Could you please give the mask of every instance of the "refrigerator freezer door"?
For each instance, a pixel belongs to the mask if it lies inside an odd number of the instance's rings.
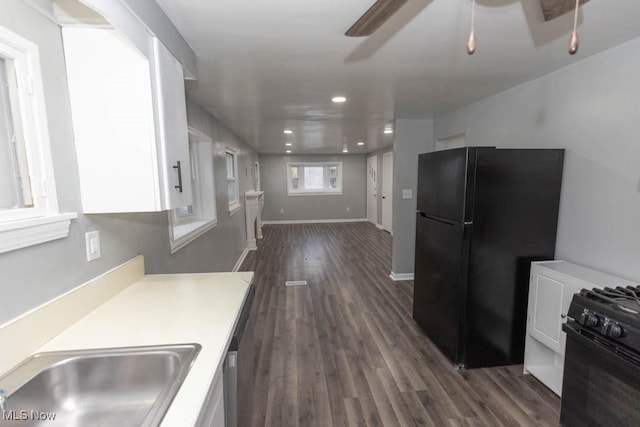
[[[461,346],[459,342],[461,337],[461,310],[464,306],[468,245],[464,225],[448,223],[429,218],[418,212],[417,220],[413,317],[434,344],[455,364],[461,363]]]
[[[473,184],[475,165],[476,148],[467,147],[456,149],[423,154],[419,156],[418,196],[417,201],[417,210],[425,214],[457,222],[471,221],[473,214],[472,210]]]

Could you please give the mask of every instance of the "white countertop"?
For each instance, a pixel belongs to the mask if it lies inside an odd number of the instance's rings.
[[[194,426],[206,397],[210,384],[223,361],[243,303],[253,276],[252,272],[220,273],[148,275],[130,286],[87,315],[42,346],[36,352],[131,346],[200,343],[202,348],[163,420],[161,426]]]

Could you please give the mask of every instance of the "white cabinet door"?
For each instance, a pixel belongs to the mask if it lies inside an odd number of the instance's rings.
[[[155,137],[150,75],[148,60],[114,30],[71,27],[62,29],[65,53],[77,159],[83,208],[84,213],[127,212],[158,210],[160,197],[157,182],[157,163],[155,149]]]
[[[156,37],[152,37],[153,50],[152,75],[152,80],[155,87],[154,93],[156,120],[156,132],[158,136],[158,142],[160,179],[163,184],[161,197],[164,209],[171,209],[192,204],[191,175],[191,166],[189,156],[187,117],[183,68],[181,64]]]
[[[206,398],[198,418],[196,425],[198,427],[225,427],[225,421],[224,394],[223,371],[221,366],[217,371],[211,384]]]
[[[182,65],[154,38],[149,38],[155,49],[151,62],[115,29],[68,27],[62,29],[83,209],[85,213],[139,212],[166,210],[190,204],[192,199],[184,85]],[[176,188],[182,179],[182,193]]]
[[[530,286],[530,320],[529,334],[548,346],[557,353],[564,354],[565,336],[561,329],[564,317],[567,312],[573,293],[571,289],[567,290],[567,285],[562,278],[554,275],[547,270],[541,270],[533,268]]]

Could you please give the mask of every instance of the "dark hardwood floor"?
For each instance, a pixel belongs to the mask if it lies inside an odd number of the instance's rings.
[[[391,236],[368,223],[344,223],[340,224],[264,225],[264,236],[257,251],[251,252],[241,269],[255,271],[256,297],[256,375],[253,426],[501,426],[558,425],[560,400],[534,378],[522,375],[522,365],[457,372],[430,342],[411,318],[413,281],[393,282],[388,276],[391,269]],[[285,287],[285,280],[308,280],[308,286]]]

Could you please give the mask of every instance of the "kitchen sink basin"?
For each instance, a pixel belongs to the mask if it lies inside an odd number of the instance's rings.
[[[159,425],[201,348],[200,344],[182,344],[177,345],[134,347],[41,353],[32,356],[0,378],[0,389],[5,392],[4,412],[0,414],[0,426],[45,426],[49,427],[98,426],[155,426]]]

